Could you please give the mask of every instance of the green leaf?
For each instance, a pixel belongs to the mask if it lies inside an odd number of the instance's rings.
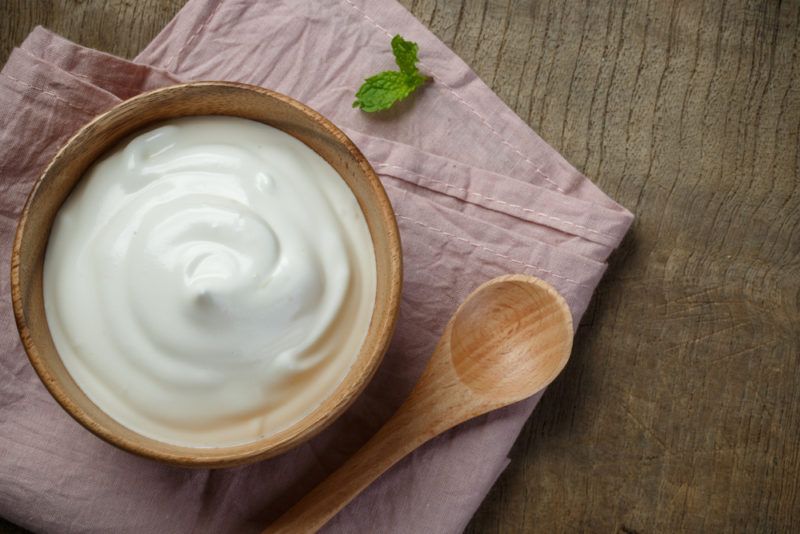
[[[353,108],[359,108],[366,112],[373,112],[388,109],[397,102],[406,98],[427,81],[428,77],[420,74],[416,66],[418,59],[418,47],[416,43],[404,40],[400,35],[396,35],[391,42],[392,49],[399,71],[385,71],[367,78],[356,94],[356,99],[353,103]]]
[[[401,72],[411,75],[416,74],[418,71],[416,64],[418,61],[418,46],[416,43],[404,40],[400,35],[396,35],[391,42],[392,50],[395,56],[395,60]]]
[[[418,87],[424,82],[424,78],[418,75],[410,76],[402,72],[394,71],[385,71],[366,79],[356,95],[356,99],[352,106],[367,112],[373,112],[388,109],[395,103],[406,98]]]

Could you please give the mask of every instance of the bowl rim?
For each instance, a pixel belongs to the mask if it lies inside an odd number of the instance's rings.
[[[321,113],[284,94],[258,86],[236,82],[220,81],[198,81],[171,85],[145,92],[120,102],[83,125],[62,145],[33,184],[18,220],[11,256],[11,292],[14,315],[21,342],[28,358],[39,378],[51,395],[68,414],[85,428],[108,443],[133,454],[183,467],[214,468],[242,465],[278,455],[310,439],[327,427],[351,406],[374,376],[389,346],[398,319],[403,275],[402,252],[396,217],[387,194],[376,173],[366,158],[347,135]],[[59,177],[53,170],[75,144],[80,142],[94,128],[148,102],[151,98],[166,94],[210,88],[247,91],[292,108],[321,127],[345,148],[367,180],[372,201],[376,203],[391,253],[388,263],[387,282],[389,291],[386,311],[377,324],[374,307],[366,341],[374,330],[374,349],[371,354],[356,361],[363,364],[358,370],[355,362],[331,395],[323,399],[317,408],[289,427],[274,434],[248,443],[218,447],[194,447],[177,445],[144,436],[129,428],[125,428],[142,439],[137,442],[115,432],[86,412],[63,387],[46,358],[41,355],[26,318],[22,284],[20,279],[21,253],[31,208],[44,184]],[[145,123],[102,147],[102,152],[110,149],[127,136],[148,127]],[[335,397],[340,391],[343,397],[328,410],[320,413],[324,403]],[[123,426],[90,399],[88,395],[78,386],[85,399],[118,425]],[[47,228],[48,240],[54,219],[49,219]],[[187,113],[180,116],[201,116],[209,113]],[[154,119],[151,124],[177,117]],[[376,238],[369,229],[374,246]],[[217,115],[237,116],[218,112]],[[376,293],[376,300],[382,296]]]

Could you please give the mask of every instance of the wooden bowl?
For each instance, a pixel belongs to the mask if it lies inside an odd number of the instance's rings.
[[[139,455],[183,466],[218,467],[241,464],[276,455],[310,438],[329,424],[348,407],[371,379],[388,346],[398,314],[402,275],[401,249],[395,217],[385,192],[367,160],[343,132],[318,113],[291,98],[259,87],[227,82],[198,82],[167,87],[137,96],[120,104],[83,127],[57,154],[33,187],[19,221],[12,256],[11,276],[13,307],[21,339],[32,365],[51,394],[68,413],[90,431],[113,445]],[[125,137],[155,122],[192,115],[230,115],[259,121],[283,130],[307,144],[336,169],[352,190],[364,213],[375,251],[377,274],[376,298],[368,334],[355,363],[342,383],[316,410],[286,430],[251,443],[215,448],[196,448],[169,444],[140,435],[118,423],[92,402],[71,378],[56,351],[46,320],[43,296],[43,264],[52,223],[60,207],[91,164]]]

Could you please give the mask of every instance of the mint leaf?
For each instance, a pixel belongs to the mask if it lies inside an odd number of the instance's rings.
[[[402,72],[394,71],[385,71],[366,79],[356,95],[356,101],[353,103],[353,107],[361,108],[364,112],[373,112],[388,109],[395,103],[406,98],[425,81],[424,77],[418,75],[410,76]]]
[[[353,108],[359,108],[366,112],[373,112],[388,109],[397,102],[406,98],[427,81],[428,77],[420,74],[416,66],[418,59],[418,47],[416,43],[404,40],[400,35],[396,35],[391,42],[392,49],[395,59],[400,71],[385,71],[367,78],[355,95],[356,99],[353,103]]]
[[[411,75],[419,73],[416,64],[418,61],[418,46],[416,43],[404,40],[400,35],[396,35],[391,42],[392,50],[395,56],[395,60],[401,72]]]

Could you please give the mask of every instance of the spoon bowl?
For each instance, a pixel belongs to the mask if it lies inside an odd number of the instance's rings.
[[[493,279],[474,290],[450,320],[422,376],[403,405],[371,439],[343,465],[264,531],[268,533],[315,532],[372,482],[410,452],[437,435],[467,420],[527,398],[547,386],[565,366],[571,352],[573,331],[571,313],[565,301],[549,284],[537,278],[523,275],[509,275]]]
[[[453,366],[461,382],[477,394],[508,405],[531,396],[555,378],[567,363],[572,336],[572,323],[570,311],[561,297],[551,286],[530,277],[510,276],[488,282],[472,293],[455,314],[450,331],[450,352]],[[569,349],[564,346],[565,340],[569,340]]]

